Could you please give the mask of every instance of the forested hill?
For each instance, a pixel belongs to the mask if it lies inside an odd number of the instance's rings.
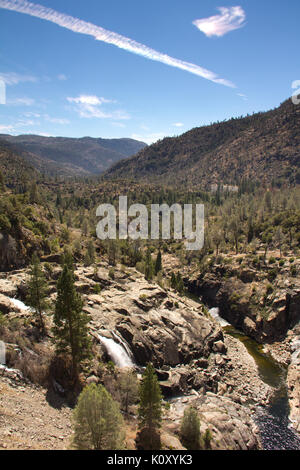
[[[25,159],[20,154],[14,146],[8,143],[0,138],[0,172],[5,181],[5,183],[8,187],[25,186],[38,178],[39,174],[37,170]]]
[[[117,163],[105,173],[105,177],[112,178],[126,178],[152,181],[158,183],[183,184],[188,186],[199,185],[207,188],[212,184],[237,184],[243,179],[258,180],[262,183],[289,184],[300,183],[300,106],[295,106],[290,99],[274,110],[240,118],[236,118],[202,127],[196,128],[180,136],[172,138],[166,138],[140,151],[137,155]]]
[[[48,137],[33,135],[26,135],[14,136],[2,134],[0,139],[13,145],[24,158],[32,165],[41,172],[52,175],[56,173],[66,176],[82,176],[94,174],[99,174],[120,160],[133,155],[146,146],[146,144],[135,140],[126,138],[116,139],[107,139],[86,137],[82,138]]]

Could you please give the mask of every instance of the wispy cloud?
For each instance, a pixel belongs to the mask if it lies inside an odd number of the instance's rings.
[[[62,118],[52,117],[46,114],[43,116],[45,120],[51,123],[62,125],[70,124],[70,121],[68,119]]]
[[[13,72],[5,73],[0,72],[0,79],[2,79],[6,84],[7,85],[16,85],[21,82],[37,82],[38,80],[36,77],[28,75],[24,75],[18,74]]]
[[[6,104],[8,105],[15,106],[32,106],[35,104],[35,100],[31,98],[27,97],[22,97],[20,98],[15,98],[7,100]]]
[[[60,74],[57,76],[58,80],[62,81],[66,81],[67,80],[67,76],[64,74]]]
[[[187,62],[168,56],[167,54],[161,53],[131,39],[93,24],[56,11],[47,7],[22,0],[0,0],[0,8],[11,10],[26,14],[46,20],[73,31],[74,32],[92,36],[97,40],[114,45],[129,52],[139,55],[151,60],[160,62],[165,64],[191,73],[199,76],[216,83],[231,87],[235,87],[233,83],[225,79],[221,78],[215,73],[192,63]]]
[[[0,134],[3,133],[8,133],[15,132],[15,127],[11,125],[1,125],[0,123]]]
[[[126,120],[131,118],[124,110],[119,110],[108,112],[102,109],[102,104],[115,103],[115,101],[93,95],[81,95],[77,97],[67,97],[67,101],[75,106],[75,111],[83,118],[105,118],[117,120]]]
[[[180,122],[175,123],[171,124],[175,127],[178,127],[179,128],[184,126],[184,124]]]
[[[237,95],[246,101],[248,100],[248,99],[247,95],[246,95],[242,93],[237,93]]]
[[[202,19],[198,19],[193,22],[194,25],[208,37],[216,36],[220,37],[231,31],[241,28],[245,25],[246,16],[245,12],[241,6],[235,6],[233,7],[219,7],[220,14],[206,18]]]

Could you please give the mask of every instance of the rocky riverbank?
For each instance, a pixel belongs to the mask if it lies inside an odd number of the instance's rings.
[[[258,407],[266,407],[272,393],[272,388],[262,381],[256,363],[242,343],[222,329],[218,323],[207,313],[207,309],[198,302],[179,295],[174,291],[146,281],[142,275],[134,269],[117,267],[112,275],[110,268],[106,263],[100,263],[96,269],[87,267],[78,266],[75,272],[77,289],[81,292],[85,301],[84,310],[90,317],[90,327],[94,345],[103,361],[110,359],[109,351],[99,339],[99,335],[112,341],[131,351],[133,360],[139,368],[145,366],[148,361],[152,361],[156,369],[165,398],[170,399],[184,395],[182,403],[186,406],[192,401],[199,411],[203,430],[209,429],[213,436],[212,447],[238,449],[259,448],[260,439],[253,417]],[[31,313],[12,301],[10,297],[17,296],[25,300],[27,271],[22,270],[4,275],[0,281],[0,309],[7,318],[25,318],[30,321]],[[178,432],[179,422],[184,410],[183,406],[176,409],[176,421],[167,418],[165,431],[169,437],[173,428],[174,440]],[[50,296],[52,302],[56,297],[55,284],[61,268],[53,263],[49,276]],[[102,381],[95,366],[86,381]]]

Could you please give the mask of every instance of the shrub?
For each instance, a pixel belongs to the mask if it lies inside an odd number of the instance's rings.
[[[190,407],[185,410],[183,418],[182,417],[180,432],[183,444],[189,450],[195,450],[199,449],[200,445],[200,421],[198,415],[197,410],[190,406]]]
[[[78,402],[73,414],[74,424],[74,431],[73,446],[79,450],[107,450],[122,449],[125,435],[124,430],[124,422],[117,403],[112,398],[105,388],[101,385],[92,384],[84,388],[79,397]]]
[[[111,269],[110,267],[109,272],[108,274],[111,279],[115,279],[115,271],[112,267]]]
[[[270,270],[267,277],[270,282],[272,282],[276,279],[278,272],[276,268],[274,268]]]
[[[297,270],[296,266],[291,266],[290,271],[291,275],[294,277],[298,276],[297,275]]]

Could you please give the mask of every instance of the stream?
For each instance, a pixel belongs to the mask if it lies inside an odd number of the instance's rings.
[[[291,428],[291,424],[289,420],[289,408],[287,388],[286,382],[287,368],[281,365],[277,362],[268,354],[263,351],[263,346],[236,329],[223,320],[219,315],[217,309],[211,309],[210,312],[215,319],[221,323],[224,333],[228,334],[242,342],[255,361],[262,381],[270,386],[274,389],[274,393],[268,409],[258,408],[257,412],[254,419],[260,431],[262,446],[264,450],[300,450],[300,438],[296,432]]]

